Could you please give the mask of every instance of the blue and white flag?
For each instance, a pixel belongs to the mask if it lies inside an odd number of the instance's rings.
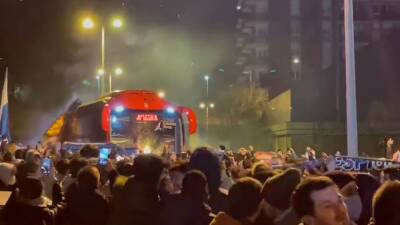
[[[2,141],[5,140],[9,142],[11,141],[10,129],[9,116],[8,97],[8,68],[6,68],[5,78],[4,81],[2,93],[0,108],[0,137]]]

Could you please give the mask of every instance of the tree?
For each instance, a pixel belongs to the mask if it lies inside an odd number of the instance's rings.
[[[233,87],[223,91],[217,101],[218,109],[221,121],[225,124],[233,125],[243,123],[254,123],[265,124],[267,121],[267,115],[270,108],[269,105],[269,96],[267,90],[265,89],[253,87],[248,88],[242,87]]]

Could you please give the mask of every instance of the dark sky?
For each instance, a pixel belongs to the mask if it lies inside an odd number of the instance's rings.
[[[123,30],[116,32],[108,31],[106,38],[107,44],[106,63],[110,68],[117,64],[123,66],[125,71],[124,77],[116,78],[114,89],[128,89],[139,88],[144,89],[165,90],[169,99],[187,105],[196,105],[203,95],[202,75],[209,73],[217,77],[218,68],[224,68],[227,73],[235,56],[234,42],[236,17],[235,0],[127,0],[123,1],[101,0],[0,0],[0,65],[2,78],[5,66],[9,67],[10,74],[9,81],[10,103],[12,116],[11,120],[14,136],[24,139],[38,136],[60,111],[74,94],[86,100],[93,99],[96,95],[95,72],[99,65],[99,30],[88,33],[79,29],[79,17],[86,13],[90,13],[99,17],[106,26],[113,15],[122,15],[126,22]],[[219,85],[214,83],[214,90]]]

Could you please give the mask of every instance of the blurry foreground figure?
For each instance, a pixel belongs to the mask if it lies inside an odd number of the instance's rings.
[[[261,191],[262,186],[260,182],[252,178],[247,177],[240,179],[233,185],[229,191],[228,199],[229,203],[228,210],[225,212],[220,212],[214,219],[209,225],[243,225],[252,224],[256,219],[260,213],[261,209],[260,204],[262,200]]]
[[[391,225],[400,224],[400,182],[396,181],[389,181],[382,185],[377,191],[374,196],[373,203],[373,215],[370,225]]]

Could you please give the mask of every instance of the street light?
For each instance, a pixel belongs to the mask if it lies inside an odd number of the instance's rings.
[[[199,104],[199,106],[201,109],[205,109],[206,117],[206,141],[208,145],[208,139],[209,123],[209,108],[213,109],[214,107],[215,109],[215,104],[213,103],[207,103],[207,104],[202,102],[202,103]]]
[[[91,19],[93,18],[87,17],[82,20],[82,24],[83,28],[87,29],[91,29],[94,28],[94,21]]]
[[[104,24],[102,24],[101,29],[101,68],[104,72],[105,70],[106,66],[105,65],[105,29]],[[82,21],[82,27],[85,29],[93,29],[95,25],[95,23],[93,19],[89,17],[85,17]],[[116,28],[118,29],[122,27],[123,23],[121,19],[117,18],[116,18],[112,20],[112,27]],[[104,84],[104,73],[101,76],[101,81],[100,81],[102,88],[100,88],[100,94],[101,94],[105,91]],[[110,92],[112,91],[110,87]],[[111,79],[109,82],[111,83]]]
[[[121,28],[123,24],[122,20],[119,18],[114,18],[112,21],[112,26],[115,28]]]
[[[103,68],[99,68],[97,71],[97,76],[100,77],[104,75],[105,74],[105,70]]]
[[[206,97],[208,101],[209,91],[209,84],[210,76],[208,75],[204,75],[204,79],[206,82]]]
[[[120,67],[116,67],[114,71],[114,75],[119,76],[123,74],[123,69]],[[110,71],[109,76],[109,90],[111,94],[112,91],[112,77],[113,75]]]
[[[100,96],[102,95],[101,90],[101,82],[103,77],[105,73],[104,69],[100,68],[97,70],[97,74],[96,77],[97,83],[98,95]]]
[[[293,61],[294,64],[299,64],[300,62],[299,58],[294,58]]]
[[[118,67],[116,68],[115,69],[114,73],[115,71],[115,75],[122,75],[123,73],[123,72],[122,68]]]

